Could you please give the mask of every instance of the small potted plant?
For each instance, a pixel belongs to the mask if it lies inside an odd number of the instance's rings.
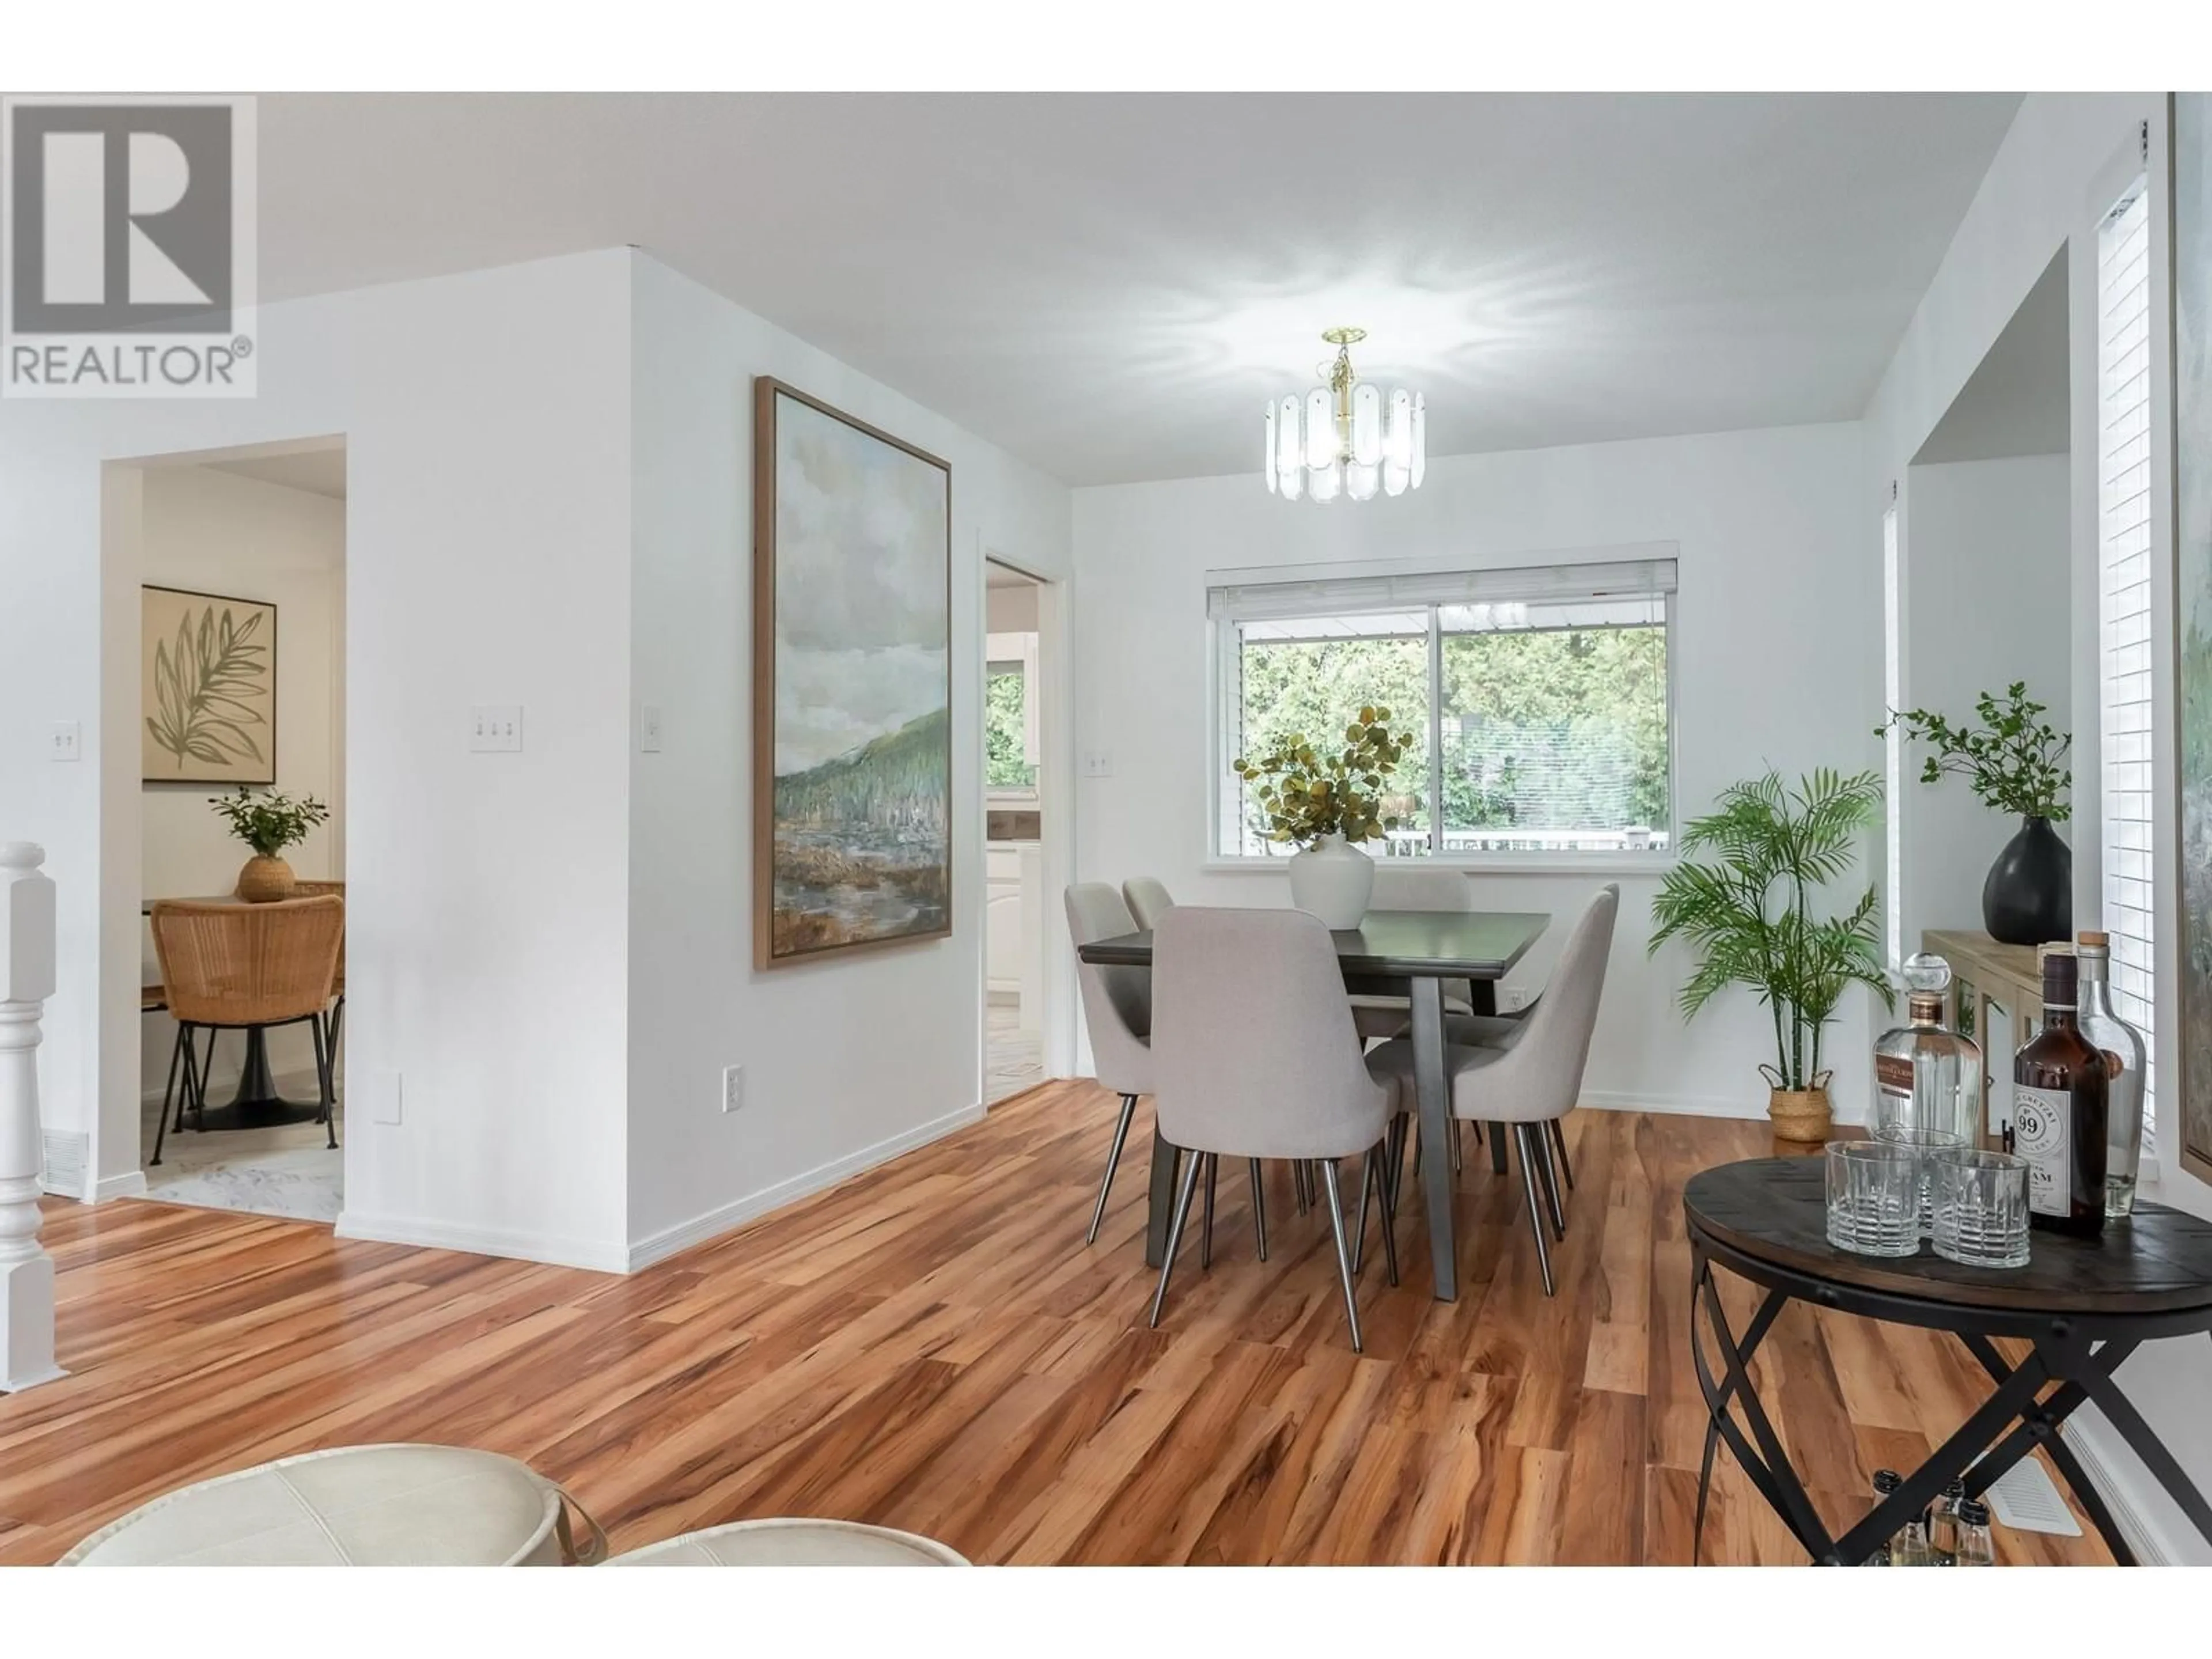
[[[1698,951],[1700,961],[1679,995],[1685,1018],[1692,1018],[1725,986],[1745,985],[1772,1014],[1777,1062],[1759,1068],[1770,1085],[1769,1113],[1776,1138],[1795,1141],[1825,1140],[1832,1123],[1821,1038],[1848,984],[1858,981],[1893,1004],[1880,956],[1877,893],[1872,886],[1843,915],[1815,919],[1812,902],[1820,889],[1844,876],[1852,862],[1856,839],[1875,817],[1881,787],[1871,771],[1848,777],[1824,769],[1789,787],[1776,772],[1724,791],[1717,812],[1688,823],[1681,841],[1685,858],[1668,872],[1654,901],[1650,952],[1679,935]],[[1710,864],[1686,856],[1709,849],[1718,856]]]
[[[1389,732],[1389,709],[1364,705],[1344,731],[1341,746],[1321,747],[1302,734],[1286,736],[1255,759],[1239,758],[1232,763],[1236,774],[1252,786],[1268,841],[1301,848],[1288,862],[1294,905],[1319,916],[1331,929],[1357,928],[1366,913],[1374,883],[1374,861],[1354,844],[1378,836],[1399,821],[1382,813],[1383,781],[1395,769],[1409,739]]]
[[[2003,702],[1984,691],[1975,704],[1980,726],[1954,725],[1940,714],[1923,709],[1893,712],[1876,736],[1901,726],[1906,738],[1932,745],[1921,775],[1923,783],[1935,784],[1946,774],[1964,776],[1984,803],[2022,822],[1989,871],[1981,896],[1984,927],[1992,939],[2007,944],[2035,945],[2072,938],[2070,850],[2052,826],[2071,813],[2064,798],[2071,781],[2066,759],[2071,738],[2040,719],[2047,707],[2029,698],[2023,681],[2008,686]]]
[[[236,888],[238,896],[250,902],[270,902],[292,897],[295,890],[295,872],[280,855],[289,847],[303,842],[311,829],[328,820],[328,807],[311,796],[295,800],[273,789],[258,794],[241,783],[234,795],[210,798],[210,803],[228,823],[232,834],[250,847],[255,855],[242,866]]]

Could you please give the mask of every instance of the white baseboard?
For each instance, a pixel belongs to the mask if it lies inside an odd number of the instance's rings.
[[[2142,1565],[2172,1565],[2182,1564],[2186,1558],[2144,1503],[2133,1459],[2114,1455],[2118,1451],[2087,1419],[2075,1415],[2063,1426],[2061,1433],[2103,1498],[2124,1540]]]
[[[375,1215],[349,1207],[342,1211],[333,1228],[337,1237],[466,1252],[619,1274],[629,1270],[624,1251],[617,1244],[513,1231],[463,1226],[419,1218]]]
[[[101,1178],[94,1184],[90,1201],[96,1204],[112,1200],[144,1196],[148,1189],[146,1179],[142,1169],[120,1175]]]
[[[1644,1112],[1750,1120],[1765,1116],[1764,1103],[1756,1103],[1717,1096],[1673,1096],[1629,1091],[1584,1091],[1579,1097],[1579,1106],[1612,1111]]]
[[[983,1120],[986,1108],[979,1104],[935,1119],[653,1234],[631,1244],[626,1263],[629,1271],[641,1269],[936,1139]]]

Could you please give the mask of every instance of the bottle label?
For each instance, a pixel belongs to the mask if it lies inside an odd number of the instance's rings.
[[[1913,1063],[1909,1056],[1878,1054],[1874,1060],[1877,1093],[1875,1123],[1878,1128],[1915,1126]]]
[[[2029,1164],[2029,1207],[2032,1213],[2063,1218],[2069,1215],[2071,1102],[2067,1092],[2016,1085],[2013,1091],[2013,1150]]]

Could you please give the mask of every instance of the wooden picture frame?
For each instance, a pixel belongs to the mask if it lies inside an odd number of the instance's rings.
[[[142,784],[273,786],[276,780],[278,608],[272,603],[148,584],[141,591],[141,708]]]
[[[952,928],[952,848],[951,467],[945,461],[769,375],[754,380],[753,793],[752,841],[755,963],[761,970],[950,936]]]

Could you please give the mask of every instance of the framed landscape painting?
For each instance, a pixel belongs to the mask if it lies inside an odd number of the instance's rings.
[[[252,600],[149,586],[142,589],[142,779],[148,783],[273,784],[276,777],[276,606]]]
[[[767,376],[755,380],[754,878],[756,962],[763,969],[890,944],[944,937],[951,932],[950,469],[946,463]]]
[[[2212,1181],[2212,94],[2174,94],[2172,113],[2176,600],[2179,631],[2179,776],[2181,1089],[2180,1148],[2183,1164],[2198,1177]]]

